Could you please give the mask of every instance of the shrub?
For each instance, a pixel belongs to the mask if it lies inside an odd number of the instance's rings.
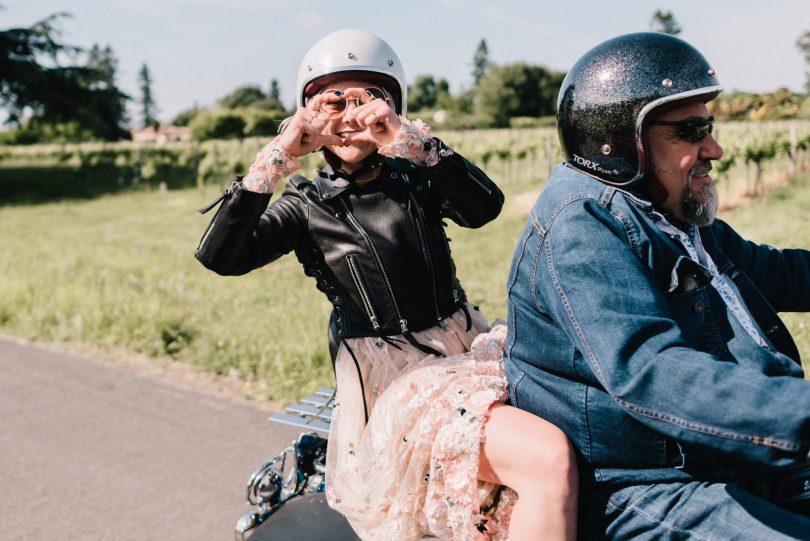
[[[253,110],[247,113],[247,121],[245,131],[245,135],[249,137],[272,137],[276,135],[281,122],[286,116],[285,111],[265,111]]]
[[[224,139],[243,138],[245,133],[246,122],[242,115],[229,112],[225,113],[217,113],[206,111],[199,113],[190,123],[189,127],[193,138],[200,141],[212,139]]]
[[[529,128],[552,127],[556,126],[556,116],[532,117],[520,116],[522,117],[514,117],[509,120],[509,124],[510,128],[515,129]]]

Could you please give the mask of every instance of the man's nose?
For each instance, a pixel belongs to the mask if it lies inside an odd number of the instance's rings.
[[[700,158],[708,160],[720,160],[724,154],[724,150],[717,141],[712,134],[709,134],[701,141]]]

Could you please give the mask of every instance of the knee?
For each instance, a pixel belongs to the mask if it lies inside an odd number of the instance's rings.
[[[539,482],[548,490],[563,494],[576,494],[578,483],[578,469],[573,444],[561,430],[557,430],[550,438],[547,433],[543,441],[530,446],[527,455],[528,471],[535,484]]]
[[[562,430],[546,420],[526,412],[505,406],[493,410],[487,429],[483,464],[491,471],[484,479],[499,482],[508,486],[523,496],[551,497],[563,500],[576,498],[578,483],[578,471],[574,446]]]

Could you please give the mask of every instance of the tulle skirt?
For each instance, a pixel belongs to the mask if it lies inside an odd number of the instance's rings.
[[[498,324],[488,331],[485,318],[471,309],[472,327],[468,332],[466,316],[461,310],[443,321],[443,325],[413,334],[418,342],[445,353],[444,358],[426,354],[399,336],[391,343],[371,338],[350,339],[342,344],[336,360],[337,396],[332,418],[327,460],[327,497],[331,506],[345,515],[362,539],[407,541],[435,537],[450,540],[505,540],[511,508],[517,496],[512,491],[477,480],[479,453],[491,404],[507,399],[507,384],[503,368],[504,324]]]

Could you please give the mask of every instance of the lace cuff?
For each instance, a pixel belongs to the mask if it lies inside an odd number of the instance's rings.
[[[430,133],[430,129],[425,123],[418,119],[412,122],[400,115],[401,126],[392,142],[379,148],[378,152],[385,157],[396,158],[403,158],[418,164],[430,167],[438,163],[437,145]]]
[[[300,160],[292,156],[276,141],[272,141],[257,153],[256,157],[242,181],[242,186],[247,190],[260,193],[271,193],[279,180],[302,167]]]

